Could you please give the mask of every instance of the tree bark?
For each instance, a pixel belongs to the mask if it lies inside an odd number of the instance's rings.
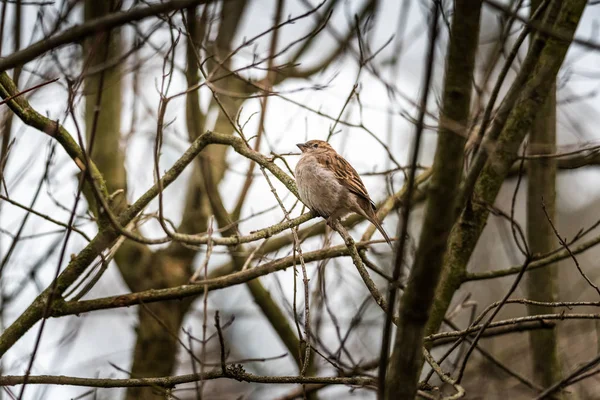
[[[528,179],[527,204],[527,240],[531,254],[544,254],[553,251],[557,241],[552,228],[546,217],[546,213],[551,220],[555,222],[556,210],[555,204],[556,194],[556,158],[539,158],[530,160],[527,167]],[[532,350],[533,371],[536,381],[544,387],[548,387],[561,379],[561,367],[557,349],[557,334],[556,329],[550,329],[530,332],[529,337]],[[533,154],[553,154],[556,150],[556,85],[551,90],[545,103],[535,119],[529,137],[528,153]],[[546,268],[530,271],[526,277],[528,299],[546,302],[553,302],[557,300],[557,269],[555,264]],[[532,305],[527,306],[530,315],[553,313],[555,310]],[[530,10],[534,10],[541,4],[541,0],[532,0]],[[565,398],[562,394],[557,394],[553,398]]]
[[[501,132],[495,143],[495,148],[477,179],[473,192],[453,228],[449,238],[448,249],[444,258],[444,267],[433,308],[426,330],[426,334],[434,333],[438,330],[455,292],[460,287],[467,272],[466,267],[486,223],[489,212],[488,204],[493,204],[498,193],[513,164],[517,158],[517,153],[526,134],[531,130],[536,116],[553,89],[556,76],[563,61],[586,4],[583,0],[556,3],[560,7],[556,22],[552,27],[570,40],[539,36],[535,39],[543,44],[540,55],[536,56],[535,67],[528,75],[525,84],[516,88],[519,97],[505,119],[497,119],[493,122],[501,125]]]
[[[475,57],[478,45],[481,7],[481,1],[467,0],[456,0],[454,14],[452,22],[445,76],[440,128],[434,161],[432,178],[428,190],[423,227],[421,233],[418,248],[407,286],[401,299],[399,324],[397,328],[393,350],[389,365],[385,395],[385,399],[414,399],[422,363],[423,332],[434,297],[435,290],[442,267],[443,255],[446,249],[448,236],[455,220],[453,212],[463,165],[463,155],[466,138],[466,131],[469,118]]]
[[[127,179],[124,164],[124,155],[120,145],[121,114],[122,104],[121,63],[110,64],[110,60],[118,58],[123,50],[120,29],[116,28],[108,32],[95,35],[84,41],[84,76],[84,83],[87,150],[92,149],[90,156],[97,164],[100,171],[106,180],[109,193],[121,189],[127,191]],[[86,22],[117,11],[121,3],[114,0],[100,2],[91,0],[86,0],[84,8],[84,15]],[[125,203],[125,196],[119,195],[120,203]],[[88,196],[88,201],[94,202],[94,196]]]
[[[133,364],[131,368],[131,377],[149,377],[168,376],[172,375],[179,351],[180,343],[174,339],[178,337],[183,319],[189,308],[190,302],[170,301],[168,302],[160,302],[139,307],[138,311],[139,321],[136,330],[137,338],[133,358]],[[127,399],[165,399],[164,390],[158,390],[151,387],[132,387],[127,390]]]
[[[93,36],[84,42],[84,74],[86,134],[88,151],[106,180],[109,193],[124,190],[112,199],[113,212],[120,213],[126,205],[127,193],[127,179],[124,163],[124,155],[121,145],[122,73],[120,63],[111,65],[110,61],[119,57],[124,52],[119,29]],[[174,368],[178,351],[177,337],[185,314],[192,300],[183,302],[168,302],[139,307],[136,344],[133,353],[131,377],[150,377],[170,375]],[[115,259],[125,281],[132,291],[171,287],[183,284],[187,281],[193,256],[189,254],[178,256],[171,247],[154,253],[146,246],[127,239],[116,254]],[[87,0],[84,7],[85,20],[92,20],[116,12],[120,2]],[[165,395],[150,387],[140,388],[128,388],[126,399],[163,399]],[[85,190],[86,196],[92,210],[99,216],[94,194],[91,190]]]
[[[543,204],[549,217],[554,223],[556,214],[555,200],[556,194],[555,182],[556,174],[556,158],[540,158],[531,161],[528,166],[527,221],[527,241],[532,254],[545,254],[555,249],[557,240],[543,209]],[[529,336],[533,355],[533,371],[537,381],[544,387],[548,386],[561,379],[561,369],[557,351],[556,329],[543,330],[545,331],[530,332]],[[530,134],[528,150],[531,154],[555,153],[556,125],[556,92],[554,88],[546,103],[540,111]],[[529,299],[545,302],[552,302],[557,301],[557,266],[553,265],[546,268],[530,271],[527,275],[527,291]],[[534,315],[554,312],[554,310],[533,305],[528,305],[528,311],[530,315]]]

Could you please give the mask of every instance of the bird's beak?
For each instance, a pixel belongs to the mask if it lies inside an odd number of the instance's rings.
[[[307,146],[303,143],[299,143],[295,145],[302,151],[300,152],[304,152],[304,151],[306,147]]]

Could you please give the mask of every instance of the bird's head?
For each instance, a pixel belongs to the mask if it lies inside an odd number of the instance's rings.
[[[320,140],[311,140],[304,143],[300,143],[296,146],[302,151],[303,155],[308,154],[316,154],[328,152],[334,150],[327,142]]]

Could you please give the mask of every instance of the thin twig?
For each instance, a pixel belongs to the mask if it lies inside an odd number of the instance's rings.
[[[403,204],[402,214],[398,222],[397,232],[399,240],[397,244],[392,279],[399,284],[401,280],[403,263],[406,249],[409,221],[412,208],[413,193],[415,189],[415,183],[416,167],[418,163],[422,135],[424,128],[424,123],[429,96],[431,80],[434,68],[435,53],[438,31],[438,19],[440,4],[434,1],[431,5],[431,19],[429,29],[429,42],[426,57],[426,69],[423,78],[423,83],[416,128],[411,157],[411,168],[408,175],[407,184],[407,189]],[[379,383],[378,393],[382,399],[385,395],[385,389],[390,347],[391,327],[394,315],[398,286],[391,283],[388,288],[387,302],[389,306],[387,313],[383,332],[378,375]]]
[[[457,393],[451,396],[443,398],[446,400],[455,400],[464,397],[465,393],[464,388],[457,383],[458,382],[443,372],[440,365],[436,363],[435,359],[431,355],[424,347],[422,350],[424,357],[427,362],[438,375],[442,380],[444,382],[453,386],[457,392]]]
[[[600,288],[595,284],[589,278],[582,269],[577,259],[564,239],[560,235],[550,217],[546,209],[545,203],[542,198],[542,209],[553,231],[560,243],[565,249],[575,264],[580,274],[588,283],[592,287],[596,290],[600,296]]]
[[[220,321],[219,311],[216,309],[215,316],[215,326],[217,330],[218,337],[220,346],[220,360],[221,372],[226,375],[226,355],[225,344],[221,326]]]

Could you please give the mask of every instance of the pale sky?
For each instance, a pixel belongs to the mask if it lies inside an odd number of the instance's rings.
[[[135,310],[131,308],[96,312],[77,317],[65,317],[48,321],[32,374],[125,377],[108,362],[128,370],[134,341]],[[414,126],[401,117],[400,112],[416,117],[416,110],[401,98],[391,102],[385,86],[364,69],[359,80],[362,114],[354,101],[343,118],[354,123],[362,123],[383,141],[387,140],[390,106],[393,116],[391,151],[403,165],[407,163]],[[236,323],[228,332],[228,342],[239,344],[234,352],[236,358],[277,356],[286,352],[253,303],[245,287],[238,286],[210,294],[208,306],[229,316],[235,313]],[[266,135],[261,151],[283,153],[296,151],[294,144],[309,139],[325,139],[333,122],[276,97],[270,97],[266,122]],[[405,0],[413,2],[404,32],[406,40],[395,80],[384,62],[390,56],[394,41],[373,62],[386,78],[405,96],[416,101],[420,93],[424,56],[427,7],[425,1]],[[48,153],[49,137],[17,122],[13,130],[16,139],[6,181],[12,198],[26,205],[30,202]],[[327,84],[325,89],[294,92],[284,95],[326,114],[338,115],[356,79],[358,68],[353,56],[349,55],[309,81],[290,81],[276,89],[286,92],[316,84]],[[559,144],[567,149],[600,140],[597,130],[600,105],[596,96],[559,106]],[[338,132],[331,142],[361,173],[386,170],[389,166],[384,149],[364,130],[337,125]],[[127,165],[131,202],[153,183],[150,159],[156,121],[142,115],[137,129],[127,148]],[[329,266],[331,297],[338,318],[348,324],[367,293],[349,259],[338,259]],[[561,78],[570,77],[566,85],[559,85],[558,101],[598,90],[599,55],[581,47],[572,46]],[[558,182],[559,210],[573,212],[586,207],[599,197],[598,169],[561,173]],[[9,294],[57,235],[23,241],[17,248],[10,265],[3,273],[2,288]],[[52,195],[67,207],[72,206],[76,187],[76,167],[59,145],[50,178]],[[174,101],[170,106],[167,119],[175,119],[173,126],[166,131],[161,166],[165,171],[186,148],[184,101]],[[4,326],[10,324],[38,293],[50,283],[58,261],[58,249],[36,273],[38,288],[30,282],[22,289],[19,300],[4,311]],[[373,50],[378,49],[396,32],[400,1],[384,0],[380,6],[368,37]],[[274,9],[272,0],[254,0],[246,13],[237,43],[266,29],[271,25]],[[59,82],[36,93],[30,100],[35,109],[55,119],[64,120],[66,105],[64,82]],[[371,360],[378,352],[382,312],[371,305],[364,318],[372,321],[370,330],[361,331],[362,340],[353,340],[351,344],[357,351],[356,359]],[[23,375],[38,329],[37,324],[2,359],[3,374]],[[277,205],[263,177],[257,177],[243,214],[247,215]],[[129,292],[114,263],[86,299]],[[160,78],[160,59],[155,59],[143,68],[143,95],[155,114],[158,102],[156,87]],[[27,388],[25,399],[47,398],[66,399],[86,392],[85,388],[31,386]],[[271,276],[261,279],[277,300],[282,290],[289,302],[293,294],[293,271],[277,273],[281,288]],[[595,28],[600,7],[588,7],[578,32],[578,37],[600,43],[600,39]],[[358,2],[344,0],[328,24],[339,32],[345,32]],[[226,207],[234,205],[244,174],[229,172],[220,187]],[[288,357],[255,365],[256,372],[266,374],[296,374],[293,362]],[[59,209],[44,188],[34,209],[63,221],[68,221],[68,211]],[[436,102],[443,76],[442,64],[447,34],[445,30],[437,50],[434,92],[429,109],[437,114]],[[0,212],[1,228],[15,233],[24,214],[16,208],[4,203]],[[247,232],[281,221],[282,211],[277,209],[240,225],[241,232]],[[335,42],[326,28],[305,60],[307,65],[330,51]],[[384,177],[367,176],[364,181],[373,199],[380,202],[387,194]],[[280,36],[281,47],[305,33],[311,19],[284,28]],[[31,215],[23,235],[32,235],[55,230],[55,226]],[[496,14],[485,8],[481,37],[488,40],[497,34]],[[434,133],[427,130],[421,153],[421,164],[431,164],[435,140]],[[182,201],[186,177],[182,177],[166,191],[165,197],[174,204]],[[201,333],[201,304],[183,325]],[[26,7],[25,37],[28,41],[35,22],[35,7]],[[290,0],[283,15],[297,15],[307,10],[300,0]],[[77,253],[86,243],[81,237],[72,234],[66,254]],[[123,113],[123,132],[129,129],[131,94],[126,92]],[[245,103],[240,119],[244,120],[260,109],[256,99]],[[246,166],[236,154],[230,153],[231,169],[245,174]],[[288,208],[295,202],[284,186],[274,183]],[[246,136],[254,136],[259,118],[255,114],[245,128]],[[348,388],[340,387],[323,391],[333,398],[342,394],[350,396]],[[229,259],[226,254],[214,254],[209,265],[214,268]],[[335,349],[338,342],[332,327],[322,337]],[[235,58],[236,65],[243,65],[251,59],[251,48]],[[173,93],[184,88],[185,78],[180,73],[175,77]],[[3,233],[0,237],[0,253],[4,254],[11,238]],[[389,233],[395,233],[397,219],[391,216],[384,225]],[[174,206],[166,214],[176,222],[180,219],[180,206]],[[40,81],[26,73],[21,80],[24,88]],[[98,399],[115,398],[117,390],[100,390]],[[262,54],[268,51],[269,35],[258,43],[257,50]],[[272,396],[290,389],[262,386]],[[372,392],[356,391],[352,398],[374,398]],[[144,233],[151,237],[161,233],[150,223]],[[403,182],[402,173],[394,177],[394,187],[397,191]],[[310,240],[304,245],[306,250],[319,246],[321,241]],[[95,233],[95,225],[88,223],[83,227],[90,236]],[[75,133],[74,123],[69,119],[63,122],[70,132]],[[362,224],[352,232],[358,238],[367,225]],[[166,36],[156,35],[151,41],[162,45]],[[207,105],[210,93],[204,90],[201,101]],[[293,169],[298,157],[291,156],[286,158]],[[184,66],[184,51],[179,51],[178,64]],[[308,271],[314,279],[316,271],[313,264]],[[412,222],[417,226],[419,215],[417,211]],[[128,75],[123,89],[130,90]],[[258,399],[264,391],[250,396]],[[85,211],[85,200],[78,210]],[[382,256],[382,265],[390,259]],[[27,66],[35,69],[37,61]],[[58,54],[69,54],[68,48]],[[76,69],[62,58],[69,68]]]

